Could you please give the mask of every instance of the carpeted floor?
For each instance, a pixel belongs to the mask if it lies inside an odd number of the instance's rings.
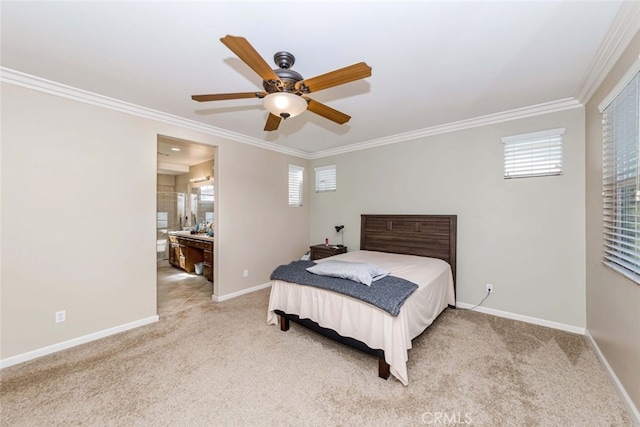
[[[287,333],[265,323],[269,289],[221,303],[201,304],[164,317],[156,323],[2,370],[0,397],[2,426],[98,425],[103,426],[222,425],[245,426],[281,425],[304,426],[355,425],[398,426],[440,425],[533,426],[631,426],[631,421],[596,357],[582,336],[463,310],[448,310],[422,335],[416,339],[409,356],[409,387],[391,377],[387,382],[378,378],[376,359],[342,346],[293,324]]]
[[[200,304],[208,304],[212,302],[213,288],[213,283],[208,281],[204,276],[186,272],[177,268],[169,266],[157,268],[157,305],[158,315],[162,318],[173,313],[187,309]]]

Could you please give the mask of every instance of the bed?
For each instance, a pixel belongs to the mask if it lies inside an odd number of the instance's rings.
[[[268,324],[279,325],[282,331],[289,330],[289,322],[293,321],[337,341],[378,357],[378,376],[387,379],[391,374],[405,385],[409,383],[407,368],[408,351],[412,346],[412,340],[421,334],[448,306],[455,307],[456,244],[457,215],[362,215],[360,250],[320,259],[317,264],[334,260],[371,263],[390,271],[391,275],[414,282],[419,286],[406,300],[396,316],[357,299],[328,290],[281,280],[272,280],[267,319]]]

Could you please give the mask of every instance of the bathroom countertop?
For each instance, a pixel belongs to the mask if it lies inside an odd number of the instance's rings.
[[[183,237],[186,237],[214,242],[214,237],[210,237],[205,234],[190,234],[190,231],[172,231],[167,234]]]

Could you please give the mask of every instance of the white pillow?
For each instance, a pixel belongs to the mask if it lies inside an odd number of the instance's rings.
[[[326,261],[305,269],[314,274],[347,279],[361,283],[370,286],[372,282],[380,279],[390,274],[390,272],[369,263],[338,261]]]

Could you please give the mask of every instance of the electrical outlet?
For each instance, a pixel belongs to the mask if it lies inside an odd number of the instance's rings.
[[[66,319],[66,311],[64,310],[60,311],[57,311],[55,314],[55,322],[58,323],[64,322]]]
[[[493,291],[493,285],[491,284],[486,284],[486,290],[488,293],[492,293]]]
[[[249,273],[249,270],[248,269],[244,269],[243,274],[244,277],[248,277]]]

